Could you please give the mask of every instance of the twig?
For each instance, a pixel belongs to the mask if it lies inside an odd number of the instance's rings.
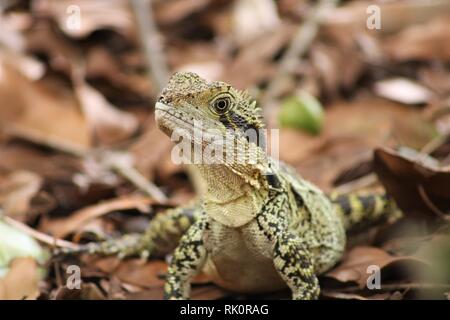
[[[279,84],[280,80],[291,73],[299,63],[299,59],[306,53],[317,34],[319,29],[319,26],[327,12],[336,7],[339,1],[337,0],[321,0],[316,7],[314,11],[298,29],[291,43],[283,57],[281,59],[277,72],[272,80],[269,84],[262,98],[262,103],[264,106],[266,115],[267,115],[271,106]]]
[[[73,249],[77,249],[79,246],[71,242],[55,238],[44,233],[38,231],[14,219],[7,216],[0,217],[8,224],[30,236],[37,240],[50,246],[50,247],[54,247],[54,246]]]
[[[164,57],[163,46],[160,40],[158,29],[154,20],[152,4],[152,0],[131,0],[132,7],[137,20],[140,39],[144,49],[149,70],[149,75],[153,84],[155,84],[154,92],[155,96],[163,89],[166,84],[169,75],[167,64]]]
[[[167,196],[152,182],[144,177],[140,172],[136,170],[134,166],[120,156],[115,156],[113,155],[104,163],[117,173],[122,176],[128,180],[139,189],[157,201],[162,204],[167,204],[168,200]]]

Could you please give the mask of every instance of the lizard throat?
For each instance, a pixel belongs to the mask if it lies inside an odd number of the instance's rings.
[[[262,209],[265,189],[261,190],[256,189],[243,178],[233,172],[225,166],[203,165],[195,166],[198,175],[205,185],[203,197],[205,210],[211,218],[228,227],[236,228],[244,225],[253,220]]]

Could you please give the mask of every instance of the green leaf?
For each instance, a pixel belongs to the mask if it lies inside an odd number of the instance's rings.
[[[47,252],[31,237],[0,220],[0,278],[7,273],[9,264],[14,258],[21,257],[31,257],[40,263],[44,262],[47,258]]]
[[[294,96],[288,98],[283,101],[279,115],[279,122],[282,127],[289,127],[302,129],[312,134],[318,135],[323,127],[324,115],[323,108],[320,102],[313,96],[305,92],[302,92]]]

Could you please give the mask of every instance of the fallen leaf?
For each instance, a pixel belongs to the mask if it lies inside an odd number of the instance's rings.
[[[96,1],[84,0],[38,0],[33,2],[32,8],[35,14],[54,17],[58,24],[59,28],[68,35],[76,38],[85,37],[96,30],[105,29],[112,29],[128,37],[134,36],[134,18],[127,1],[123,0]]]
[[[429,22],[434,18],[450,13],[450,4],[445,0],[427,1],[426,2],[418,1],[407,1],[377,2],[376,4],[382,14],[380,29],[370,30],[374,32],[386,34],[402,30],[410,25]],[[332,29],[341,28],[345,31],[350,29],[363,30],[367,30],[368,10],[369,6],[374,4],[373,1],[363,1],[351,1],[343,5],[328,13],[324,22],[325,27]],[[369,13],[377,12],[372,9]]]
[[[87,123],[78,109],[78,105],[73,96],[67,89],[60,84],[40,81],[32,81],[23,75],[9,63],[2,60],[0,55],[0,99],[2,103],[0,107],[0,129],[5,130],[8,134],[61,149],[78,153],[86,151],[90,146],[90,138]],[[15,94],[20,91],[20,95]]]
[[[381,280],[383,280],[383,276],[387,278],[388,268],[402,267],[403,272],[402,277],[412,276],[407,273],[409,267],[411,268],[420,266],[423,267],[427,265],[421,260],[411,256],[405,256],[399,257],[393,256],[381,249],[374,247],[362,246],[358,246],[353,248],[344,255],[340,264],[335,268],[325,274],[325,277],[329,277],[337,280],[343,283],[353,282],[358,284],[361,289],[367,287],[367,282],[370,276],[373,275],[373,271],[368,270],[370,266],[377,266],[381,271]],[[382,281],[381,286],[382,288],[383,283]]]
[[[247,44],[241,49],[236,57],[231,64],[225,69],[221,79],[231,84],[235,87],[241,89],[247,89],[252,86],[268,81],[275,73],[276,69],[273,63],[273,58],[290,40],[296,26],[289,24],[283,23],[274,29],[264,37],[251,42]],[[253,68],[256,64],[259,68]]]
[[[280,159],[287,162],[296,167],[305,178],[315,183],[324,190],[329,191],[333,188],[333,183],[339,174],[358,163],[372,159],[372,149],[379,145],[396,145],[401,144],[419,148],[426,144],[435,134],[432,125],[421,116],[420,110],[379,98],[368,98],[358,99],[350,103],[339,102],[326,106],[322,133],[318,136],[313,136],[301,133],[297,133],[291,129],[280,128]]]
[[[422,162],[424,156],[417,153],[413,156],[407,156],[391,149],[385,148],[378,148],[374,154],[374,169],[385,188],[405,214],[420,217],[439,217],[443,218],[443,214],[450,212],[450,171],[448,168],[433,167]]]
[[[32,300],[36,299],[39,295],[38,283],[40,278],[37,264],[33,258],[16,258],[11,262],[9,271],[4,278],[0,278],[0,300],[24,300],[22,299]]]
[[[388,55],[395,60],[399,61],[412,60],[427,60],[440,59],[446,61],[450,60],[450,16],[445,16],[432,19],[421,25],[413,25],[388,38],[385,43],[385,49]],[[450,12],[450,7],[447,3],[446,13]]]
[[[74,213],[67,218],[57,219],[47,221],[40,226],[40,229],[52,235],[57,238],[62,238],[75,231],[94,219],[102,216],[113,211],[122,210],[137,209],[143,211],[143,212],[148,211],[148,206],[154,202],[149,198],[138,196],[127,196],[120,198],[104,201],[98,204],[86,207]]]
[[[164,262],[155,260],[147,262],[137,259],[131,259],[122,262],[115,271],[114,275],[122,281],[128,283],[141,287],[148,288],[163,287],[164,283],[164,279],[160,277],[165,274],[167,270],[167,264]]]
[[[123,140],[130,137],[137,129],[138,123],[135,117],[128,113],[118,109],[108,102],[105,97],[92,87],[83,81],[78,81],[75,87],[75,92],[80,102],[83,111],[89,124],[93,131],[95,137],[102,143],[109,144]]]
[[[98,286],[93,283],[82,283],[81,288],[76,290],[70,289],[66,287],[61,287],[55,292],[54,299],[57,300],[106,300],[105,295],[101,291]]]
[[[10,216],[24,216],[30,208],[30,203],[32,199],[39,191],[43,182],[41,177],[35,173],[27,171],[16,171],[0,180],[0,205],[2,206],[4,213]]]
[[[170,0],[168,1],[162,1],[155,3],[155,15],[156,19],[160,24],[165,25],[173,24],[192,14],[201,10],[205,8],[210,2],[210,0]]]

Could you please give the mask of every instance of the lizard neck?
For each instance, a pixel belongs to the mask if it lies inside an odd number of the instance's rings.
[[[266,196],[265,189],[257,189],[240,176],[225,166],[221,165],[195,165],[195,170],[203,184],[203,196],[205,210],[211,218],[229,227],[239,227],[253,220],[262,208],[263,200]]]
[[[244,187],[245,183],[244,179],[237,175],[225,166],[219,165],[194,165],[196,171],[203,184],[204,198],[210,201],[218,203],[225,204],[232,200],[245,195]]]

